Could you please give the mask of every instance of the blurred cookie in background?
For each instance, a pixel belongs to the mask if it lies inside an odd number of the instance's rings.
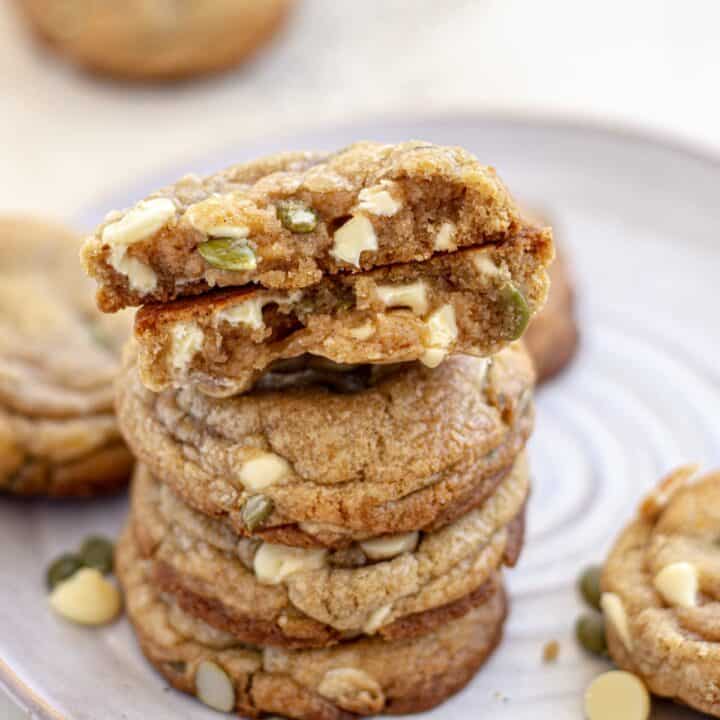
[[[545,306],[532,320],[524,336],[525,344],[535,364],[538,384],[545,382],[561,372],[573,359],[579,343],[579,333],[575,315],[575,293],[571,267],[567,255],[556,239],[555,246],[556,256],[548,270],[551,286]],[[542,224],[550,224],[545,214],[523,208],[523,215],[531,221]]]
[[[131,330],[132,314],[119,314],[106,319],[94,307],[89,285],[78,264],[80,238],[68,229],[27,217],[0,217],[0,492],[27,495],[68,496],[94,496],[123,487],[132,468],[132,458],[121,437],[116,424],[113,405],[113,385],[119,361],[119,349]]]
[[[269,41],[281,27],[294,0],[144,0],[16,0],[37,36],[58,51],[85,68],[98,73],[133,80],[165,80],[182,78],[227,69],[240,63]]]

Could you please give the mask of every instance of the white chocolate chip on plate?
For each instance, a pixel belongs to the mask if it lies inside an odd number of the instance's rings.
[[[609,671],[595,678],[586,691],[584,704],[585,714],[588,720],[647,720],[650,713],[650,696],[644,684],[637,676],[625,671]]]
[[[628,650],[632,649],[632,639],[630,633],[627,615],[620,597],[614,593],[603,593],[601,597],[601,607],[604,615],[612,624],[624,645]]]
[[[418,544],[419,534],[416,530],[415,532],[403,533],[379,537],[360,542],[360,545],[366,555],[371,559],[376,560],[389,559],[406,552],[413,552]]]
[[[310,549],[287,546],[264,542],[256,552],[253,563],[253,568],[258,581],[269,584],[279,584],[292,574],[319,569],[325,567],[327,551],[323,549]]]
[[[195,677],[196,695],[206,705],[221,712],[231,712],[235,707],[235,689],[227,673],[218,665],[210,661],[203,661],[198,666]]]
[[[688,608],[697,606],[698,580],[698,574],[695,566],[687,562],[678,562],[667,565],[655,575],[654,582],[655,588],[669,605]]]
[[[92,568],[81,568],[68,579],[58,584],[53,590],[49,597],[50,606],[61,616],[76,623],[87,625],[101,625],[111,622],[118,614],[122,605],[120,592],[114,584],[105,578],[99,570]]]
[[[386,308],[407,307],[411,309],[416,315],[424,315],[428,309],[427,288],[423,281],[419,280],[415,282],[399,285],[380,285],[376,287],[376,293],[379,299]]]
[[[360,255],[366,251],[376,251],[378,247],[377,237],[373,226],[369,219],[363,215],[355,215],[335,232],[333,240],[333,247],[330,253],[336,259],[350,264],[356,267],[360,267]]]

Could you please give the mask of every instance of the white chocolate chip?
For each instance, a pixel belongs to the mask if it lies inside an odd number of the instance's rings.
[[[101,572],[93,568],[82,568],[66,580],[58,584],[49,596],[50,605],[59,615],[76,623],[88,625],[101,625],[111,622],[118,614],[121,607],[121,596],[117,587],[103,576]]]
[[[677,562],[666,566],[655,575],[654,585],[663,598],[668,604],[685,608],[695,607],[697,603],[698,583],[698,574],[695,566],[687,562]]]
[[[385,624],[391,613],[392,609],[392,605],[388,604],[380,607],[373,611],[369,616],[363,628],[363,633],[370,635],[375,634],[380,627]]]
[[[375,332],[375,327],[370,321],[354,328],[348,330],[349,335],[354,338],[361,341],[369,339]]]
[[[153,269],[138,259],[127,255],[127,247],[123,245],[111,246],[110,255],[108,259],[111,266],[118,272],[126,276],[131,289],[141,292],[151,292],[155,290],[157,286],[157,276]]]
[[[118,272],[127,276],[131,289],[142,292],[152,292],[157,286],[157,275],[151,268],[138,259],[127,255],[128,247],[152,235],[163,227],[176,214],[176,208],[172,201],[166,198],[156,198],[142,202],[115,221],[107,225],[102,232],[101,240],[110,247],[109,263]]]
[[[259,492],[271,486],[285,482],[291,471],[289,463],[283,457],[271,452],[262,452],[249,459],[242,464],[238,474],[239,480],[246,489],[252,492]]]
[[[254,297],[227,308],[218,311],[215,316],[215,323],[226,322],[234,326],[241,324],[247,325],[256,331],[265,327],[263,316],[263,308],[271,303],[286,307],[300,300],[302,296],[302,291],[294,291],[285,295],[266,295],[259,297]]]
[[[264,542],[257,551],[253,563],[253,568],[258,581],[269,584],[279,584],[292,574],[320,569],[325,566],[327,550],[323,549],[308,549],[281,545]]]
[[[233,217],[233,200],[229,197],[219,195],[212,196],[201,202],[191,206],[183,217],[191,226],[210,237],[225,237],[237,239],[246,239],[249,235],[249,228],[241,224],[234,223],[228,219]]]
[[[647,720],[650,713],[650,699],[648,691],[642,681],[636,676],[631,673],[623,671],[609,671],[595,678],[586,691],[584,705],[587,720]]]
[[[317,689],[318,694],[331,700],[342,709],[362,715],[375,714],[381,711],[385,703],[385,698],[381,687],[377,681],[364,671],[353,668],[336,668],[326,672]]]
[[[365,554],[372,560],[380,560],[392,558],[406,552],[411,552],[416,549],[419,538],[419,534],[416,530],[415,532],[402,533],[383,536],[364,541],[359,543]]]
[[[198,666],[195,677],[196,695],[206,705],[221,712],[231,712],[235,707],[235,690],[233,684],[228,675],[221,667],[211,661],[203,661]]]
[[[473,262],[476,268],[482,275],[486,275],[491,277],[502,276],[502,271],[498,265],[484,252],[476,252],[473,257]]]
[[[424,315],[428,310],[427,289],[425,283],[420,280],[415,282],[401,285],[385,285],[376,287],[376,293],[379,299],[386,308],[401,307],[409,307],[416,315]]]
[[[446,356],[450,347],[458,335],[454,309],[452,305],[446,304],[431,314],[426,322],[429,337],[426,350],[420,359],[422,363],[431,368],[437,367]]]
[[[622,602],[619,596],[613,593],[603,593],[601,597],[601,607],[604,614],[611,623],[627,650],[632,650],[632,639],[630,633],[627,615]]]
[[[106,226],[102,233],[102,242],[112,246],[129,246],[152,235],[160,229],[176,214],[175,204],[169,198],[156,198],[141,202],[118,220]]]
[[[436,235],[434,243],[434,249],[438,251],[454,251],[457,249],[457,245],[454,241],[456,231],[456,227],[454,223],[448,221],[442,224]]]
[[[356,267],[360,267],[360,257],[363,251],[376,251],[378,247],[377,237],[373,226],[369,219],[362,215],[356,215],[349,220],[335,232],[333,240],[333,248],[329,253],[336,259],[350,264]]]
[[[204,337],[204,334],[201,328],[194,322],[182,322],[174,325],[172,329],[172,349],[171,353],[172,365],[175,370],[183,372],[188,367],[196,353],[202,349]]]
[[[361,190],[358,196],[359,201],[357,209],[365,211],[375,215],[384,216],[391,216],[397,213],[403,204],[391,195],[390,190],[393,186],[392,182],[383,179],[380,184]]]

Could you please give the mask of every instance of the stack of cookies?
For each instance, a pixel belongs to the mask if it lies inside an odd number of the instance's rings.
[[[519,338],[548,293],[546,268],[553,256],[551,232],[525,223],[496,174],[463,150],[414,142],[397,145],[359,143],[335,154],[292,153],[245,164],[208,178],[187,177],[122,214],[112,214],[83,248],[84,266],[99,283],[98,303],[106,312],[141,304],[118,387],[117,412],[123,433],[138,459],[130,521],[118,548],[117,571],[125,590],[128,610],[145,655],[172,684],[219,710],[325,719],[431,708],[464,685],[498,644],[507,607],[500,569],[515,563],[522,545],[524,510],[530,484],[523,450],[532,428],[533,366]]]

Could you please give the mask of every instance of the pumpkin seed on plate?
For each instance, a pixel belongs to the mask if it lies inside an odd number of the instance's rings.
[[[576,636],[578,641],[583,648],[590,653],[597,655],[603,655],[607,653],[607,646],[605,632],[605,625],[603,616],[595,613],[590,613],[584,615],[579,618],[576,624]]]
[[[590,566],[584,571],[579,580],[578,586],[582,596],[588,605],[596,610],[600,610],[600,600],[602,593],[600,584],[602,568],[598,566]]]
[[[79,556],[84,566],[97,569],[104,574],[112,572],[114,561],[114,544],[109,540],[99,536],[91,536],[84,541],[79,552]]]
[[[83,565],[82,561],[78,555],[69,553],[65,553],[54,560],[47,569],[46,576],[46,584],[48,589],[52,590],[60,583],[66,580],[76,573]]]

